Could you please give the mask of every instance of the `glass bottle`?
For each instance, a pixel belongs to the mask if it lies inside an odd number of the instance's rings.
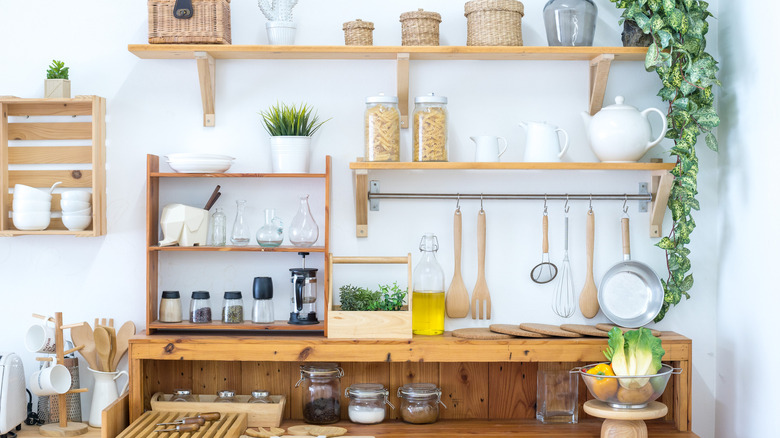
[[[222,322],[228,324],[239,324],[244,322],[244,318],[242,293],[239,291],[226,291],[224,295],[222,313]]]
[[[211,229],[210,235],[212,240],[211,246],[226,246],[226,216],[223,211],[219,206],[212,215],[210,227]]]
[[[191,394],[191,390],[181,389],[176,389],[172,395],[170,401],[175,402],[196,402],[197,400],[195,396]]]
[[[195,323],[212,323],[212,310],[210,304],[210,293],[206,291],[194,291],[191,296],[190,307],[190,322]]]
[[[236,403],[235,395],[235,391],[226,390],[222,390],[217,393],[217,398],[213,401],[216,403]]]
[[[246,206],[246,200],[236,200],[237,208],[236,217],[233,226],[231,237],[231,243],[236,246],[245,246],[249,243],[250,239],[249,229],[244,220],[244,210]]]
[[[309,194],[300,196],[299,210],[291,221],[288,233],[289,240],[294,246],[301,247],[309,247],[316,243],[319,233],[318,227],[311,213],[308,202]]]
[[[440,162],[448,161],[447,143],[448,133],[448,126],[447,97],[431,94],[415,97],[415,105],[412,116],[413,153],[412,158],[414,162],[425,162],[429,161]]]
[[[592,0],[550,0],[545,6],[543,11],[548,45],[553,46],[592,46],[598,14],[598,9]]]
[[[255,390],[257,391],[252,391],[251,396],[247,403],[271,404],[275,402],[270,398],[270,393],[267,391],[263,391]]]
[[[405,422],[415,424],[427,424],[436,422],[439,415],[439,404],[447,408],[441,400],[441,390],[435,384],[429,383],[410,383],[398,388],[397,394],[400,401],[400,405],[399,410],[401,419]]]
[[[275,216],[275,209],[265,209],[265,224],[256,232],[256,239],[259,245],[263,247],[277,247],[281,245],[283,241],[283,225],[281,219]]]
[[[385,418],[386,410],[385,405],[395,408],[388,400],[389,391],[382,384],[374,383],[365,383],[363,384],[353,384],[345,390],[345,394],[350,400],[348,408],[349,419],[354,423],[367,424],[374,424],[381,423]]]
[[[340,418],[340,380],[343,375],[343,370],[335,363],[313,363],[300,366],[300,379],[294,387],[301,387],[303,391],[302,401],[304,422],[314,424],[328,424],[338,422]]]
[[[420,249],[423,253],[422,258],[415,267],[413,274],[413,301],[412,316],[413,333],[421,335],[438,335],[444,333],[445,297],[445,291],[444,286],[445,282],[443,270],[436,258],[435,254],[439,247],[436,236],[432,233],[425,233],[420,242]]]
[[[255,277],[253,284],[253,296],[254,300],[252,312],[252,323],[260,323],[269,324],[274,322],[273,295],[273,285],[271,277]]]

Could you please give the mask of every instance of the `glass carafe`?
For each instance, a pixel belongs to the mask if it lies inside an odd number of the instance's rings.
[[[226,217],[222,209],[218,207],[212,216],[210,225],[211,227],[211,246],[226,246]]]
[[[263,247],[279,247],[283,241],[283,225],[281,219],[275,216],[275,209],[265,209],[265,224],[260,228],[256,234],[256,239],[259,245]]]
[[[299,210],[291,221],[288,233],[289,240],[294,246],[303,247],[310,247],[317,241],[319,234],[318,227],[311,213],[308,202],[309,194],[300,196]]]
[[[246,206],[246,200],[236,200],[237,209],[236,216],[233,226],[231,237],[231,243],[236,246],[244,246],[248,245],[250,238],[249,230],[244,219],[244,210]]]
[[[550,0],[545,6],[543,12],[548,43],[551,46],[592,46],[598,12],[597,7],[592,0]]]
[[[438,335],[444,333],[445,297],[445,282],[443,270],[436,258],[435,254],[439,247],[436,235],[427,232],[422,238],[420,244],[420,250],[423,254],[421,259],[416,266],[413,273],[413,305],[412,309],[413,327],[413,333],[421,335]]]

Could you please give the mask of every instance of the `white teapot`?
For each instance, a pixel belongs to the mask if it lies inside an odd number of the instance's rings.
[[[586,127],[591,147],[596,156],[603,162],[637,162],[651,148],[661,142],[665,135],[667,124],[666,114],[655,108],[650,108],[641,112],[633,106],[625,105],[623,96],[617,96],[614,105],[607,106],[592,117],[587,111],[581,114]],[[647,116],[651,112],[656,112],[661,116],[663,129],[661,133],[655,140],[651,140],[651,126]]]

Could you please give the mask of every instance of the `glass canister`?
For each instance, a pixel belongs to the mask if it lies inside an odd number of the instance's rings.
[[[182,308],[179,291],[163,291],[160,303],[159,312],[159,321],[167,323],[178,323],[182,321]]]
[[[343,370],[335,363],[315,363],[300,365],[300,379],[295,386],[302,388],[303,392],[302,400],[304,421],[313,424],[330,424],[340,421],[340,380],[343,375]]]
[[[172,395],[170,401],[175,402],[195,402],[197,401],[196,397],[192,394],[190,390],[182,389],[176,389]]]
[[[550,0],[545,6],[543,10],[548,46],[592,46],[597,22],[598,9],[592,0]]]
[[[271,404],[275,402],[270,398],[270,391],[265,391],[255,390],[257,391],[252,391],[251,396],[247,403],[254,404],[254,403],[261,404]]]
[[[436,236],[432,233],[427,233],[422,237],[419,249],[423,254],[421,259],[416,266],[413,273],[413,302],[412,313],[413,333],[421,335],[441,335],[444,331],[445,299],[445,291],[444,287],[445,281],[443,270],[436,258],[435,254],[439,247]]]
[[[253,283],[253,296],[254,300],[252,312],[252,323],[264,323],[269,324],[274,322],[273,295],[273,285],[271,277],[255,277]]]
[[[210,226],[211,244],[213,246],[225,246],[227,238],[226,235],[226,223],[227,219],[221,207],[217,207],[211,218]]]
[[[447,98],[431,94],[415,97],[415,105],[412,117],[413,153],[413,161],[437,161],[444,162],[448,161],[447,141],[448,127]]]
[[[210,301],[210,293],[206,291],[194,291],[191,296],[190,309],[190,322],[195,323],[208,323],[212,322],[212,311]]]
[[[366,107],[364,119],[365,147],[365,156],[367,161],[375,161],[396,162],[400,161],[400,115],[398,107],[398,98],[394,96],[386,96],[380,93],[379,95],[366,98]]]
[[[386,411],[385,404],[394,409],[394,406],[389,402],[388,398],[389,392],[383,385],[374,383],[366,383],[364,384],[353,384],[345,390],[345,396],[350,399],[348,410],[349,420],[355,423],[366,424],[374,424],[381,423],[385,418]]]
[[[217,397],[214,401],[214,403],[236,403],[235,393],[234,391],[226,390],[222,390],[217,393]]]
[[[222,319],[223,323],[232,324],[243,323],[244,321],[243,303],[242,294],[240,291],[226,291],[224,295],[222,311]]]
[[[441,390],[436,385],[429,383],[410,383],[398,388],[398,395],[400,402],[399,410],[401,419],[405,422],[415,424],[427,424],[436,422],[439,415],[439,404],[447,408],[441,400]]]

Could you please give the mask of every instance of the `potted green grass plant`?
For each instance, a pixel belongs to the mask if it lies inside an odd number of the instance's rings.
[[[45,81],[45,87],[44,98],[70,98],[71,96],[69,73],[69,67],[65,67],[64,62],[56,60],[53,60],[47,71],[47,77]]]
[[[309,173],[309,161],[312,137],[327,120],[320,122],[318,116],[307,104],[293,105],[288,105],[284,103],[277,103],[265,111],[260,112],[264,129],[270,136],[272,167],[274,173]]]

